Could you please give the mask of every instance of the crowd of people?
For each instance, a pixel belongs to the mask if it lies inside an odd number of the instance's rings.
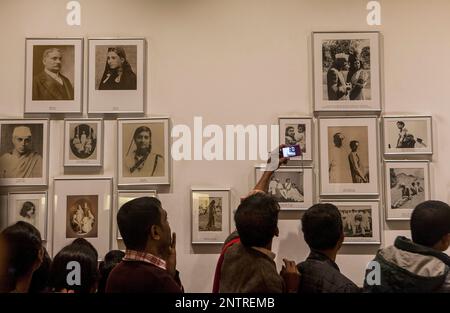
[[[372,285],[366,278],[360,287],[342,273],[336,263],[336,257],[344,240],[344,225],[340,211],[333,204],[325,203],[315,204],[304,213],[301,219],[303,238],[311,250],[307,259],[297,264],[293,260],[283,259],[284,265],[279,273],[274,261],[275,255],[272,251],[273,238],[279,235],[278,218],[280,207],[276,199],[267,191],[274,171],[265,171],[253,190],[242,199],[234,215],[236,229],[226,240],[217,262],[213,282],[213,293],[346,293],[373,292],[450,292],[450,257],[443,252],[450,247],[450,205],[439,201],[426,201],[417,205],[412,214],[410,223],[412,239],[397,236],[394,245],[379,250],[374,258],[380,266],[380,281]],[[140,197],[121,205],[116,217],[118,226],[126,248],[126,252],[110,251],[98,266],[98,252],[87,240],[78,238],[58,252],[52,261],[43,245],[39,231],[29,223],[19,221],[0,232],[0,292],[27,293],[51,292],[68,293],[183,293],[184,289],[177,269],[176,246],[176,235],[171,231],[168,215],[159,199],[152,197]],[[79,282],[69,275],[73,261],[78,262],[81,268]],[[360,227],[364,228],[365,219],[362,214]],[[280,165],[288,160],[282,157]],[[367,269],[366,277],[372,273]]]

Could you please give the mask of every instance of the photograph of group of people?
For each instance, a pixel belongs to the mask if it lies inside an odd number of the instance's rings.
[[[77,238],[84,237],[82,238],[97,237],[98,235],[98,217],[98,195],[84,195],[82,196],[72,195],[67,197],[67,211],[66,238]]]
[[[373,237],[372,226],[372,219],[371,208],[369,207],[353,208],[355,207],[342,207],[340,209],[343,226],[344,232],[345,237]]]
[[[199,205],[198,210],[199,214],[198,217],[198,221],[199,231],[222,231],[222,197],[199,197]]]
[[[269,184],[269,188],[268,192],[279,202],[304,202],[303,181],[303,173],[287,172],[276,172],[272,177]]]
[[[385,154],[400,154],[404,155],[411,154],[432,154],[432,121],[430,116],[403,116],[389,117],[383,117],[384,123],[384,142]]]
[[[96,158],[96,151],[97,135],[96,124],[86,124],[81,124],[75,125],[71,128],[70,141],[70,146],[72,154],[69,158],[74,159],[80,158],[81,159],[92,158]]]

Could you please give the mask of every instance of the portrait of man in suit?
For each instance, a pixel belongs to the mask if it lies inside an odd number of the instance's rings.
[[[44,50],[41,57],[35,49],[34,62],[43,69],[33,76],[32,96],[32,100],[44,101],[47,100],[74,100],[74,88],[69,78],[62,74],[64,62],[63,63],[64,53],[64,49],[57,47],[51,47],[51,46]],[[38,64],[42,63],[43,67]],[[73,45],[69,47],[73,49]]]

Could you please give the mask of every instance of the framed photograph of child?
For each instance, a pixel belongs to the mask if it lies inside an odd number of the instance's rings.
[[[409,220],[411,216],[413,209],[420,203],[430,199],[429,161],[385,161],[386,197],[386,220]]]
[[[409,155],[430,155],[433,153],[432,120],[432,116],[383,116],[383,123],[384,153],[386,156],[393,155],[400,155],[404,156]]]
[[[204,189],[192,188],[191,193],[192,225],[192,244],[223,244],[230,233],[230,196],[231,190],[228,188],[208,188]]]
[[[380,70],[380,55],[379,32],[312,32],[313,60],[314,102],[314,111],[339,111],[381,111]]]
[[[312,161],[312,154],[313,144],[312,146],[313,137],[312,118],[308,117],[279,117],[279,124],[280,144],[291,145],[299,145],[302,155],[298,157],[290,158],[290,160],[297,161]]]
[[[54,178],[53,232],[53,254],[77,238],[83,238],[90,242],[97,249],[99,256],[104,256],[110,249],[110,232],[112,208],[112,178],[87,177],[85,178],[63,178]]]
[[[26,38],[25,98],[24,113],[82,113],[82,92],[83,86],[82,82],[83,72],[83,38]]]
[[[102,166],[103,160],[103,119],[64,119],[64,166],[69,167],[98,167]]]
[[[312,167],[290,166],[283,166],[276,170],[272,176],[269,185],[268,194],[272,195],[278,201],[281,210],[305,210],[313,205],[314,193],[313,171]],[[265,165],[255,166],[255,185],[259,180],[265,171]]]
[[[88,113],[112,113],[117,114],[124,113],[145,114],[146,78],[146,40],[142,38],[92,38],[88,40]]]

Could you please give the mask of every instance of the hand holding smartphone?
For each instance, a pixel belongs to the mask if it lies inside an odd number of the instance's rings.
[[[280,148],[280,158],[282,157],[289,158],[299,156],[301,156],[302,153],[299,145],[292,145],[290,146],[286,146],[282,148]]]

